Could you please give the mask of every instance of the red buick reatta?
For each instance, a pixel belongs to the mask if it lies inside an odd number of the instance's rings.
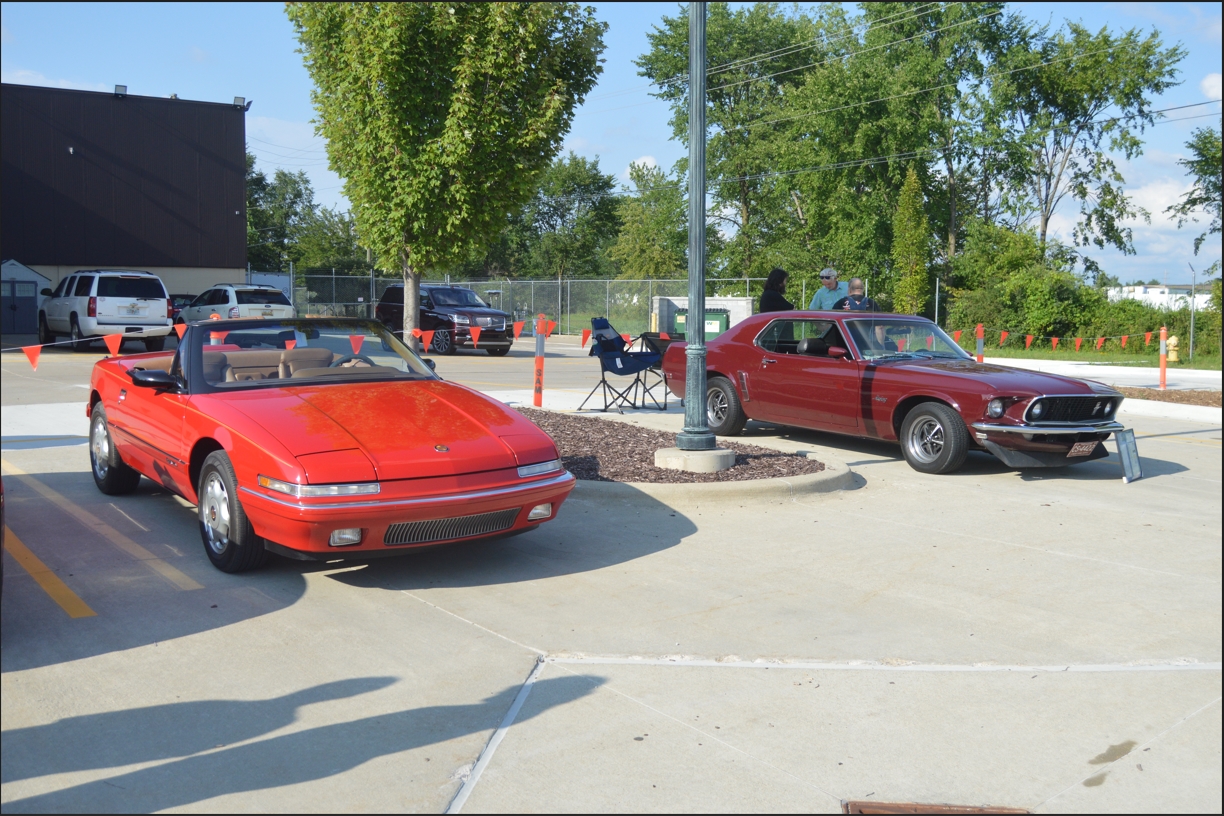
[[[175,351],[104,359],[93,367],[89,405],[91,470],[99,490],[110,495],[134,492],[142,474],[197,505],[205,553],[220,570],[237,573],[260,565],[269,551],[300,559],[367,557],[434,545],[523,532],[555,517],[576,481],[562,466],[552,439],[521,414],[470,388],[442,381],[430,365],[376,321],[318,318],[283,320],[221,320],[189,325]]]
[[[1018,468],[1062,466],[1106,457],[1103,441],[1124,427],[1115,419],[1123,394],[1096,382],[976,362],[929,319],[906,315],[798,311],[765,313],[748,318],[708,344],[706,409],[710,428],[718,435],[738,435],[748,419],[901,443],[902,454],[912,467],[926,473],[950,473],[961,466],[970,450],[987,451],[1009,466]],[[686,357],[683,343],[673,343],[667,350],[662,365],[669,388],[684,398]]]

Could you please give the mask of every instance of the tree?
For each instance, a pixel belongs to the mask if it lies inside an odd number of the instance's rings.
[[[355,221],[349,213],[327,208],[318,208],[302,226],[298,234],[296,250],[298,267],[304,269],[330,269],[347,274],[362,272],[373,267],[373,259],[359,239]]]
[[[404,332],[416,329],[421,271],[459,264],[502,231],[510,214],[530,196],[538,178],[556,154],[576,108],[595,83],[606,25],[595,21],[592,10],[570,3],[389,3],[385,4],[291,3],[286,7],[315,87],[311,98],[318,115],[316,131],[326,139],[330,168],[342,177],[358,230],[384,269],[400,272],[405,282]]]
[[[262,171],[254,170],[255,157],[248,152],[246,187],[247,205],[248,260],[255,270],[281,272],[288,271],[290,262],[300,265],[299,240],[317,215],[310,182],[304,171],[293,173],[278,168],[270,181]]]
[[[622,278],[639,280],[678,278],[686,276],[688,235],[686,198],[679,179],[673,179],[660,168],[639,164],[630,164],[630,176],[635,192],[622,200],[619,213],[622,223],[621,231],[610,251],[611,257],[620,265]]]
[[[911,167],[908,172],[901,193],[893,224],[892,258],[896,283],[893,290],[894,311],[907,314],[919,314],[924,310],[930,291],[929,268],[931,235],[924,205],[920,183],[916,171]]]
[[[597,159],[588,160],[572,153],[554,161],[544,173],[536,192],[525,209],[524,222],[527,226],[530,243],[527,264],[536,277],[596,277],[607,273],[606,250],[615,239],[620,226],[618,212],[619,198],[615,193],[615,178],[600,172]]]
[[[1191,152],[1191,158],[1181,159],[1177,162],[1185,168],[1194,181],[1192,189],[1184,194],[1180,202],[1167,208],[1165,212],[1178,216],[1178,229],[1190,221],[1198,222],[1195,215],[1201,213],[1209,218],[1207,229],[1194,239],[1194,251],[1196,256],[1207,237],[1221,233],[1221,183],[1222,165],[1221,132],[1211,128],[1201,128],[1194,131],[1191,139],[1186,146]],[[1217,259],[1212,269],[1220,265]]]

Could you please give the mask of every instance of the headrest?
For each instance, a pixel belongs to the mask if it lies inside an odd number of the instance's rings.
[[[810,355],[814,356],[827,354],[828,347],[824,340],[819,338],[804,338],[799,341],[797,345],[797,353],[801,355]]]

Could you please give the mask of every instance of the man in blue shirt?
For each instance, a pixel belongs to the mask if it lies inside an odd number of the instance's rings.
[[[822,270],[819,276],[822,286],[814,295],[809,306],[809,310],[832,310],[837,302],[848,296],[848,287],[846,283],[838,281],[838,273],[830,267]]]

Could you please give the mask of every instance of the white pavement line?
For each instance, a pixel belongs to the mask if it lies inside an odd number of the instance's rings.
[[[1036,812],[1052,800],[1072,789],[1077,785],[1081,785],[1087,780],[1095,776],[1103,774],[1119,762],[1146,748],[1169,732],[1180,726],[1203,711],[1221,702],[1222,697],[1218,697],[1181,719],[1144,743],[1133,748],[1126,754],[1114,761],[1098,769],[1094,770],[1043,801],[1031,809],[1031,812]]]
[[[404,590],[403,593],[409,597],[468,624],[508,642],[532,652],[539,656],[544,656],[546,653],[542,650],[519,642],[499,633],[454,613],[415,595],[408,591]]]
[[[121,515],[137,527],[146,532],[150,532],[150,529],[141,524],[113,503],[108,504]]]
[[[887,664],[872,662],[829,663],[825,662],[789,662],[723,661],[696,659],[597,657],[546,657],[544,662],[573,665],[612,665],[677,666],[711,668],[766,669],[802,669],[812,671],[881,671],[936,672],[1007,672],[1086,673],[1164,671],[1221,671],[1222,663],[1098,664],[1044,666],[1028,665],[954,664]]]
[[[708,739],[794,779],[800,783],[824,794],[840,804],[841,798],[833,794],[821,787],[768,761],[735,746],[716,736],[702,730],[688,723],[662,711],[624,692],[617,690],[609,684],[604,684],[601,688],[606,689],[627,699]],[[558,667],[578,677],[583,677],[558,661]]]
[[[538,659],[522,686],[500,725],[489,740],[470,773],[445,812],[452,814],[460,813],[463,806],[508,730],[515,720],[517,715],[528,696],[544,664],[542,659]]]

